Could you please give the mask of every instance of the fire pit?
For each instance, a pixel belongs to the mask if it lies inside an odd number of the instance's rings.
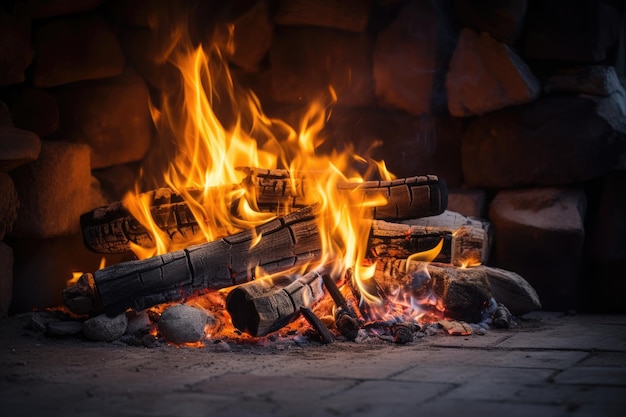
[[[31,326],[51,331],[88,326],[84,333],[107,341],[120,331],[91,331],[101,325],[143,323],[142,332],[163,337],[168,322],[201,323],[195,342],[215,338],[263,338],[274,333],[313,334],[324,343],[376,335],[407,342],[433,325],[458,334],[511,324],[512,317],[543,306],[553,309],[577,308],[582,270],[602,271],[607,278],[621,255],[599,256],[601,238],[617,239],[599,213],[618,212],[621,203],[608,197],[619,182],[613,176],[624,149],[622,62],[613,49],[621,40],[608,29],[617,27],[613,4],[589,2],[585,22],[595,39],[593,51],[559,49],[560,36],[552,36],[549,47],[536,40],[553,6],[499,4],[483,14],[463,0],[434,5],[427,2],[340,1],[238,2],[231,4],[129,5],[112,0],[86,6],[9,6],[1,17],[8,23],[2,39],[16,39],[3,75],[1,131],[3,141],[1,186],[8,197],[0,208],[1,258],[8,273],[14,312],[65,305],[70,312],[61,326],[45,315]],[[53,302],[38,303],[28,298],[29,279],[55,283]],[[45,259],[63,260],[52,249],[72,258],[74,251],[84,256],[32,273]],[[32,45],[21,21],[34,18]],[[71,248],[59,239],[66,235],[82,243]],[[100,54],[90,56],[91,45],[82,39],[95,39]],[[553,145],[564,149],[562,160],[551,158]],[[591,287],[611,293],[613,279],[607,287],[595,281]],[[562,54],[550,61],[546,48]],[[165,337],[175,343],[188,337]],[[594,62],[586,68],[572,62]]]

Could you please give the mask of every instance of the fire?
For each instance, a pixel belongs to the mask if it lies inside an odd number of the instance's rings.
[[[341,152],[336,150],[327,155],[320,154],[319,149],[325,140],[322,132],[336,98],[334,90],[330,86],[328,97],[312,103],[295,128],[282,121],[270,118],[263,113],[259,100],[252,92],[240,88],[233,78],[219,48],[215,45],[192,47],[192,43],[181,37],[167,58],[180,72],[180,90],[163,96],[159,103],[151,106],[154,122],[161,135],[175,138],[176,151],[156,182],[184,197],[203,232],[193,241],[178,242],[157,227],[150,213],[150,199],[138,189],[125,197],[124,204],[138,221],[153,233],[154,248],[132,246],[136,256],[141,259],[181,249],[186,246],[210,241],[258,226],[291,209],[283,206],[275,213],[262,212],[256,207],[254,191],[240,185],[246,173],[239,167],[257,167],[271,169],[285,169],[289,174],[290,185],[295,190],[303,181],[308,184],[305,204],[319,204],[318,223],[324,255],[318,265],[309,265],[282,274],[297,273],[323,265],[336,277],[342,277],[348,269],[365,302],[373,305],[382,304],[381,296],[373,291],[370,285],[377,265],[366,262],[367,243],[371,222],[367,217],[367,210],[385,201],[383,196],[364,196],[357,187],[349,191],[339,192],[337,184],[346,182],[359,183],[375,176],[379,179],[390,180],[395,178],[382,162],[369,161],[366,157],[356,155],[351,148]],[[263,271],[257,271],[257,278],[264,276]],[[355,168],[360,167],[365,175]]]

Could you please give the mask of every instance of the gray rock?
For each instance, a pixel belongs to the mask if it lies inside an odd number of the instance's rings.
[[[46,329],[46,334],[52,336],[73,336],[78,334],[82,331],[83,327],[83,323],[79,321],[58,321],[47,324]]]
[[[84,336],[89,340],[110,342],[119,339],[126,331],[128,321],[125,314],[121,314],[115,317],[109,317],[103,314],[89,319],[84,322],[82,329]]]
[[[172,343],[187,343],[196,342],[204,338],[205,334],[205,327],[208,323],[209,317],[208,313],[203,310],[185,305],[175,305],[166,309],[162,314],[158,323],[159,330],[162,336]]]
[[[128,324],[127,325],[126,334],[133,335],[137,333],[147,332],[149,329],[152,323],[146,311],[141,311],[139,312],[131,312],[127,313]]]
[[[489,218],[494,228],[494,237],[493,266],[515,272],[524,277],[537,290],[543,309],[563,311],[578,308],[580,297],[580,278],[585,236],[584,221],[587,202],[585,194],[581,188],[538,188],[534,189],[503,191],[498,193],[489,207]],[[511,308],[516,309],[501,299],[495,299]]]

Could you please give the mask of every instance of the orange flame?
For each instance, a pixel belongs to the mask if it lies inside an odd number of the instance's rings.
[[[329,109],[336,100],[335,91],[329,86],[329,99],[312,103],[296,129],[279,120],[269,118],[262,111],[258,98],[251,92],[238,88],[217,45],[195,48],[179,34],[178,44],[170,52],[169,59],[180,72],[180,91],[174,96],[164,95],[159,105],[150,106],[155,124],[161,134],[176,138],[176,153],[164,170],[160,182],[182,196],[198,221],[203,234],[191,241],[177,242],[157,227],[150,213],[150,200],[137,191],[125,196],[124,203],[134,217],[151,232],[154,245],[150,249],[134,244],[132,249],[140,259],[180,249],[184,246],[210,241],[265,223],[278,214],[261,212],[250,204],[256,198],[240,198],[253,191],[238,186],[245,175],[238,167],[282,168],[289,172],[291,184],[295,190],[298,181],[306,181],[310,185],[305,196],[305,204],[319,204],[322,213],[318,217],[323,256],[320,264],[331,265],[335,276],[341,276],[347,268],[353,268],[353,278],[368,302],[379,302],[377,296],[368,292],[369,286],[359,284],[373,278],[375,266],[364,266],[370,222],[367,218],[367,208],[381,204],[381,196],[365,197],[356,187],[350,191],[338,191],[338,182],[361,182],[366,179],[355,169],[355,165],[367,162],[366,158],[354,154],[350,148],[343,152],[334,151],[329,155],[320,155],[318,149],[325,139],[321,133],[330,115]],[[370,167],[369,172],[376,172],[379,178],[387,180],[395,178],[381,161]],[[193,188],[201,193],[190,193]],[[231,209],[237,203],[237,210]]]

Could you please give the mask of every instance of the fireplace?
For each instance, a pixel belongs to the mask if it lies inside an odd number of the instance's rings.
[[[626,124],[626,51],[625,12],[620,2],[588,0],[574,7],[569,2],[511,1],[473,5],[471,1],[359,0],[196,2],[136,2],[113,0],[89,2],[13,2],[3,10],[0,37],[7,58],[0,63],[0,146],[2,201],[0,205],[0,313],[6,315],[63,304],[62,294],[72,273],[91,272],[136,258],[131,252],[100,254],[86,248],[80,216],[122,200],[128,191],[148,192],[165,185],[152,179],[171,156],[176,130],[171,124],[163,130],[164,107],[173,106],[182,82],[169,58],[184,37],[223,58],[210,81],[216,85],[212,102],[216,116],[230,129],[239,123],[253,131],[249,117],[238,120],[224,89],[233,79],[236,95],[251,89],[267,117],[298,128],[314,102],[323,104],[323,111],[308,123],[323,122],[315,155],[346,149],[384,163],[399,178],[429,175],[446,180],[449,211],[472,221],[485,220],[493,230],[493,244],[485,265],[519,273],[537,290],[544,310],[624,311],[618,295],[625,289],[619,270],[626,259],[624,236]],[[267,145],[267,132],[258,129],[255,140]]]

